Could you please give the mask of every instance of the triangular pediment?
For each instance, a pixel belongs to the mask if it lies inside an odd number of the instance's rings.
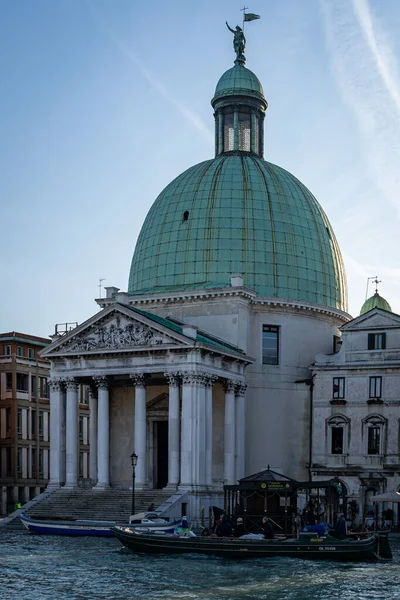
[[[164,410],[168,411],[169,403],[169,397],[168,393],[164,392],[146,402],[146,410],[149,411],[153,411],[151,410],[157,411]]]
[[[381,309],[375,308],[368,312],[353,319],[341,327],[341,331],[350,331],[375,330],[380,329],[382,330],[387,329],[400,328],[400,315]]]
[[[191,346],[192,342],[184,336],[174,331],[170,331],[167,326],[153,322],[141,314],[137,314],[129,308],[116,304],[105,309],[67,334],[56,339],[41,353],[45,357],[106,353],[122,352],[147,349],[157,349],[170,347]]]

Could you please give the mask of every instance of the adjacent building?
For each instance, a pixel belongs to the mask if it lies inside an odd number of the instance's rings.
[[[374,518],[376,506],[372,501],[373,494],[400,489],[400,316],[392,312],[388,303],[377,293],[364,304],[360,315],[342,326],[339,351],[333,354],[318,354],[312,368],[313,376],[313,425],[312,470],[314,479],[340,478],[343,495],[347,498],[348,519],[358,522]]]
[[[50,434],[50,408],[48,379],[50,371],[50,362],[39,354],[52,342],[48,339],[16,332],[0,333],[0,463],[1,515],[10,512],[18,501],[22,504],[43,492],[49,480]],[[79,438],[80,474],[82,478],[88,477],[88,460],[84,455],[89,453],[88,438],[88,392],[82,388],[79,392],[79,419],[77,423]]]

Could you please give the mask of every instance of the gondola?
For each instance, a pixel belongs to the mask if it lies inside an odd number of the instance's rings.
[[[328,535],[317,537],[315,533],[303,532],[296,538],[279,538],[274,540],[239,538],[223,538],[180,535],[152,534],[135,531],[123,526],[116,526],[111,529],[123,546],[135,552],[153,554],[181,554],[194,553],[231,558],[255,558],[288,557],[316,560],[326,559],[344,561],[362,561],[380,558],[392,558],[387,535],[383,533],[375,533],[364,539],[359,539],[352,537],[340,540]]]

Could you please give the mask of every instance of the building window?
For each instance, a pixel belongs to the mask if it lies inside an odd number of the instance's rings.
[[[345,397],[345,378],[341,377],[335,377],[337,378],[333,378],[333,399],[344,399]]]
[[[32,397],[36,397],[37,393],[37,380],[36,376],[32,375],[31,378],[31,393]]]
[[[32,478],[36,478],[37,474],[37,452],[36,448],[32,448],[31,451],[31,474]]]
[[[6,447],[6,475],[7,477],[11,477],[12,475],[12,448],[10,447]]]
[[[22,431],[23,427],[22,422],[22,409],[20,408],[18,408],[17,413],[17,433],[18,439],[22,439]]]
[[[4,355],[6,356],[10,356],[11,354],[11,346],[9,345],[5,345],[3,349]]]
[[[383,448],[385,436],[384,435],[387,420],[380,415],[377,414],[369,416],[363,420],[363,427],[365,427],[364,440],[367,455],[380,455],[384,454],[384,448]]]
[[[42,441],[44,440],[44,411],[40,410],[39,413],[39,428],[38,426],[39,432],[39,440]]]
[[[226,152],[234,150],[234,117],[233,113],[229,113],[224,115],[224,152]]]
[[[270,365],[279,365],[279,326],[263,325],[262,338],[262,363]]]
[[[381,428],[376,426],[370,426],[368,429],[368,444],[367,453],[370,455],[375,455],[380,454],[380,440]]]
[[[374,399],[380,399],[382,395],[382,377],[378,376],[378,377],[373,376],[369,378],[369,398]]]
[[[31,410],[31,438],[33,439],[36,435],[37,431],[36,418],[36,410]]]
[[[44,475],[44,451],[45,450],[41,449],[39,451],[39,478],[42,479],[43,479]]]
[[[6,391],[12,391],[12,373],[6,373]]]
[[[48,398],[49,396],[49,391],[47,382],[47,378],[43,377],[39,377],[39,397],[42,398]]]
[[[386,348],[386,333],[382,332],[384,333],[369,333],[368,336],[368,349],[371,350],[381,350]]]
[[[344,434],[343,436],[344,431],[343,427],[335,426],[331,428],[331,454],[343,454],[343,448]]]
[[[28,376],[27,374],[17,373],[17,391],[28,392]]]
[[[33,348],[28,348],[28,358],[30,359],[34,359],[35,357],[35,352]]]
[[[18,448],[17,451],[17,474],[18,476],[22,476],[22,448]]]
[[[5,415],[6,423],[6,435],[8,438],[11,431],[11,408],[7,406]]]
[[[19,357],[23,357],[24,355],[24,348],[20,346],[17,346],[17,356]]]
[[[327,447],[326,449],[328,454],[337,455],[341,455],[346,453],[346,446],[350,431],[350,420],[346,417],[342,415],[334,415],[327,420],[328,433],[327,442]]]

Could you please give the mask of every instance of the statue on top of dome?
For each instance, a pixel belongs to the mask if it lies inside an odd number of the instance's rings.
[[[235,30],[230,27],[226,21],[227,28],[234,34],[233,45],[237,56],[237,60],[241,62],[245,61],[244,53],[246,41],[243,31],[241,27],[237,25]]]

